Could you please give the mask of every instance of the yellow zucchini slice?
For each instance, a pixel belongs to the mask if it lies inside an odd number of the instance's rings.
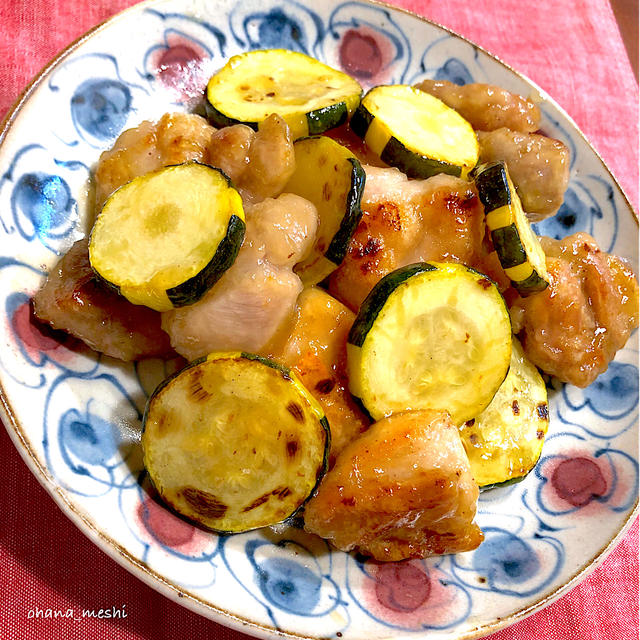
[[[401,411],[431,409],[449,411],[455,425],[459,425],[476,416],[489,404],[507,374],[511,353],[511,327],[508,309],[495,283],[485,276],[464,265],[453,263],[418,263],[395,270],[379,281],[362,304],[348,338],[347,351],[350,388],[375,420]]]
[[[265,358],[241,352],[218,352],[193,362],[160,384],[149,399],[144,416],[142,442],[145,466],[153,483],[163,500],[177,512],[208,529],[229,533],[241,532],[282,522],[294,515],[311,495],[326,471],[330,441],[329,426],[319,405],[291,370]]]
[[[351,128],[383,162],[398,168],[411,178],[427,178],[440,172],[465,178],[478,161],[479,147],[476,135],[469,123],[455,111],[433,96],[408,85],[383,85],[372,88],[365,94],[350,123]]]
[[[194,162],[163,168],[136,178],[116,191],[108,198],[98,216],[91,233],[89,248],[90,263],[98,274],[132,303],[144,305],[159,311],[165,311],[196,302],[221,276],[233,263],[243,241],[245,229],[244,214],[241,197],[221,170]]]
[[[471,465],[471,470],[478,485],[486,488],[523,479],[533,468],[540,457],[549,422],[547,390],[539,371],[526,357],[518,340],[513,338],[511,361],[508,375],[487,408],[475,418],[460,426],[460,434]]]
[[[502,267],[517,291],[522,297],[544,290],[549,284],[549,278],[546,267],[546,257],[538,239],[535,235],[523,210],[521,203],[504,162],[500,161],[481,165],[475,168],[472,175],[475,181],[480,199],[484,206],[487,225],[491,233],[492,240]]]
[[[293,139],[319,134],[344,123],[350,118],[359,103],[362,92],[360,84],[348,75],[302,53],[281,49],[252,51],[234,56],[209,81],[206,93],[206,109],[209,120],[218,127],[234,124],[244,124],[256,129],[259,123],[273,113],[278,114],[289,126]]]
[[[299,139],[294,145],[296,169],[283,191],[298,195],[312,202],[318,210],[319,226],[312,252],[294,268],[305,286],[319,283],[340,265],[346,254],[350,240],[363,214],[360,206],[366,178],[364,170],[352,152],[332,139],[324,136]]]

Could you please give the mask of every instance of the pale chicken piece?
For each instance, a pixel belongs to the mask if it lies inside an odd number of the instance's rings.
[[[248,153],[248,161],[246,169],[236,180],[236,185],[245,202],[254,203],[269,197],[275,197],[281,193],[295,169],[295,155],[291,136],[288,125],[278,116],[273,114],[259,124],[259,129],[252,141]]]
[[[556,213],[562,204],[569,180],[570,151],[561,141],[539,134],[518,132],[505,128],[501,128],[490,132],[477,131],[480,148],[480,162],[504,161],[529,220],[534,222],[542,220]]]
[[[525,298],[516,298],[510,308],[514,333],[518,334],[528,358],[543,371],[578,387],[586,387],[605,371],[618,350],[624,346],[630,334],[638,325],[638,283],[630,266],[623,260],[600,250],[592,237],[585,233],[578,233],[561,240],[542,237],[541,243],[547,257],[547,267],[551,284],[543,291]]]
[[[484,212],[473,183],[443,173],[424,180],[410,180],[397,169],[365,166],[367,178],[362,203],[363,216],[349,245],[347,256],[329,278],[329,292],[355,312],[371,289],[381,278],[397,268],[419,261],[436,261],[459,262],[474,266],[486,256]]]
[[[118,188],[137,177],[166,166],[194,160],[204,163],[210,163],[209,147],[217,130],[199,115],[179,113],[169,113],[162,116],[156,124],[146,120],[136,127],[125,131],[118,137],[112,148],[102,153],[98,161],[94,177],[95,185],[96,211],[100,210],[109,195]]]
[[[270,199],[245,209],[247,228],[244,242],[234,263],[198,303],[162,313],[162,327],[170,335],[171,343],[177,352],[191,360],[217,350],[239,350],[258,353],[263,351],[284,323],[292,316],[297,298],[303,287],[299,277],[292,272],[292,266],[308,252],[313,244],[317,227],[317,212],[314,205],[294,194],[284,194],[276,199]],[[274,232],[265,218],[282,220],[279,232]]]
[[[538,130],[540,125],[541,114],[537,105],[526,98],[490,84],[474,83],[459,85],[443,80],[437,80],[425,79],[416,85],[417,88],[430,94],[441,100],[450,107],[457,111],[477,130],[489,131],[503,127],[516,131],[531,132]]]
[[[474,521],[479,491],[474,479],[457,429],[446,412],[418,411],[395,414],[372,425],[369,430],[340,453],[332,470],[324,477],[316,494],[307,504],[304,515],[305,529],[328,540],[337,548],[344,551],[354,550],[380,561],[397,561],[472,550],[482,542],[483,534]]]
[[[340,451],[368,428],[370,421],[356,404],[348,389],[346,344],[349,332],[355,318],[353,312],[318,287],[309,287],[300,294],[297,302],[294,322],[284,344],[273,350],[269,355],[290,367],[298,374],[306,387],[320,403],[331,428],[331,450],[329,464],[332,465]]]
[[[143,306],[134,305],[114,291],[106,287],[93,270],[89,262],[87,238],[76,242],[51,270],[45,283],[32,299],[35,316],[48,323],[55,329],[63,330],[80,339],[93,349],[112,357],[127,361],[173,354],[167,334],[160,327],[160,313]]]

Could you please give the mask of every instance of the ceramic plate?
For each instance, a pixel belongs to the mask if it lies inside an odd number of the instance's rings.
[[[595,236],[603,249],[637,261],[637,220],[615,181],[567,115],[529,82],[466,40],[405,12],[366,2],[267,0],[157,0],[138,5],[82,38],[40,76],[5,123],[0,152],[0,296],[6,313],[0,343],[0,371],[6,426],[26,462],[67,514],[93,540],[129,570],[166,595],[222,623],[261,637],[340,637],[346,640],[429,637],[449,640],[481,636],[531,612],[573,585],[606,551],[630,522],[638,499],[637,427],[638,383],[636,334],[596,383],[584,390],[556,384],[550,395],[551,427],[539,464],[523,483],[482,494],[477,519],[487,539],[475,552],[384,566],[330,549],[323,541],[296,530],[265,530],[225,538],[203,532],[174,517],[150,497],[140,455],[141,414],[148,394],[169,370],[160,361],[124,365],[91,352],[73,340],[60,341],[39,331],[29,322],[29,299],[59,255],[87,231],[91,167],[122,130],[171,110],[193,109],[210,74],[233,54],[257,48],[282,47],[303,51],[357,77],[363,84],[414,83],[425,76],[461,82],[491,82],[540,101],[544,132],[563,141],[571,150],[571,182],[559,215],[538,225],[537,232],[560,237],[583,229]]]

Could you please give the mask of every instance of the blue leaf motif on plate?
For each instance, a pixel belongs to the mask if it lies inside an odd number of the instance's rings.
[[[64,161],[52,158],[47,150],[40,144],[29,144],[22,147],[15,155],[9,168],[0,179],[0,190],[9,190],[10,194],[9,198],[11,215],[11,225],[3,221],[5,229],[9,233],[16,231],[28,242],[37,239],[48,249],[57,253],[62,245],[66,243],[68,239],[81,234],[77,227],[79,219],[77,202],[72,194],[80,184],[84,185],[89,173],[88,167],[76,161]]]
[[[85,81],[76,88],[71,99],[71,113],[74,124],[86,133],[100,141],[109,141],[116,137],[124,127],[132,107],[132,99],[131,92],[127,85],[120,80],[105,78],[96,78]]]
[[[564,562],[565,553],[563,544],[556,538],[536,532],[531,536],[526,536],[502,527],[481,525],[486,539],[473,553],[470,560],[464,556],[453,556],[452,560],[456,575],[469,587],[475,590],[488,591],[521,598],[528,597],[545,589],[556,579]]]
[[[606,181],[597,176],[587,176],[581,179],[572,179],[565,193],[564,201],[556,215],[533,225],[536,234],[559,239],[581,231],[585,232],[597,238],[599,247],[604,251],[612,252],[617,239],[618,227],[618,213],[611,185]]]
[[[451,43],[453,36],[445,35],[433,41],[424,51],[420,60],[418,73],[414,74],[410,80],[411,84],[425,78],[448,81],[458,85],[466,84],[474,82],[485,82],[487,77],[476,47],[469,43],[461,45],[458,41],[454,49],[457,55],[451,56]]]
[[[116,436],[113,424],[87,411],[82,413],[75,409],[71,409],[64,413],[60,421],[59,436],[60,445],[65,454],[68,464],[73,465],[73,458],[90,465],[100,465],[105,466],[117,453],[119,440]]]
[[[268,0],[260,3],[239,3],[231,13],[229,21],[231,31],[237,44],[245,50],[276,48],[283,48],[314,56],[319,42],[324,34],[324,25],[316,13],[300,4],[289,0],[279,1]]]

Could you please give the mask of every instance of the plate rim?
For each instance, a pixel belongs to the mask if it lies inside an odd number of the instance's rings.
[[[155,591],[190,610],[224,626],[265,638],[290,638],[294,640],[317,640],[317,637],[284,631],[239,616],[184,590],[137,558],[98,528],[83,510],[73,504],[66,491],[57,483],[32,449],[24,429],[14,413],[7,394],[0,380],[0,417],[13,444],[32,474],[60,509],[89,540],[116,562]],[[584,565],[561,585],[538,601],[515,611],[510,615],[479,626],[455,636],[455,640],[475,640],[510,626],[548,606],[570,591],[599,567],[627,533],[640,513],[639,497],[618,532]],[[393,12],[399,12],[437,28],[479,50],[537,91],[542,99],[559,111],[596,157],[619,191],[635,223],[639,226],[639,216],[625,190],[598,151],[569,114],[560,104],[534,81],[479,44],[450,28],[413,11],[381,0],[356,0],[360,4],[377,6]],[[92,37],[133,13],[168,0],[143,0],[112,15],[80,35],[51,58],[36,74],[11,105],[0,123],[0,149],[23,107],[47,76],[76,50]],[[422,633],[400,631],[394,638],[421,638]]]

